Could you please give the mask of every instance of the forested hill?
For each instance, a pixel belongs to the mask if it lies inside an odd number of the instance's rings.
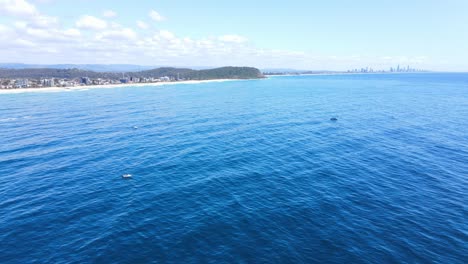
[[[226,67],[204,70],[195,70],[184,68],[175,68],[165,67],[151,70],[132,72],[119,73],[113,72],[98,72],[76,69],[54,69],[50,68],[26,69],[0,69],[0,78],[32,78],[36,79],[41,78],[59,78],[70,79],[82,77],[111,79],[118,79],[123,77],[152,78],[159,78],[164,76],[182,79],[197,80],[228,79],[251,79],[262,78],[264,77],[258,69],[250,67]]]
[[[117,79],[122,76],[122,74],[116,73],[106,73],[89,71],[77,69],[64,69],[42,68],[36,68],[34,69],[0,69],[0,78],[29,78],[33,79],[44,78],[65,78],[69,79],[83,77],[96,78]]]
[[[264,77],[259,69],[248,67],[221,67],[223,68],[218,68],[206,70],[202,70],[187,72],[184,76],[188,79],[198,80],[219,79],[249,79],[262,78]]]

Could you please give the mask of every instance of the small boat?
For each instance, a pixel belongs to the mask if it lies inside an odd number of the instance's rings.
[[[329,120],[333,121],[337,121],[339,120],[335,117],[333,117]]]
[[[127,178],[132,178],[132,174],[124,174],[123,173],[122,178],[129,179]]]

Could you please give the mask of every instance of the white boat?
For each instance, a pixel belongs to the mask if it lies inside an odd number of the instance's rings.
[[[124,174],[123,173],[122,178],[132,178],[132,174]]]

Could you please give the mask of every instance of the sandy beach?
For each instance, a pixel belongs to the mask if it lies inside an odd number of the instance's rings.
[[[118,88],[122,88],[152,86],[164,86],[169,85],[192,84],[196,84],[217,82],[238,81],[235,79],[217,79],[215,80],[201,80],[199,81],[195,80],[187,81],[169,82],[147,83],[140,83],[120,84],[98,85],[81,86],[65,87],[57,87],[35,88],[29,88],[7,89],[0,89],[0,94],[16,94],[20,93],[41,92],[56,92],[88,90],[89,89],[99,89]]]

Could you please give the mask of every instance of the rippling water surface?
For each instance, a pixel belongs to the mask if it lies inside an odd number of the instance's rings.
[[[439,263],[467,263],[468,241],[468,74],[369,75],[276,77],[263,80],[131,88],[101,89],[53,93],[0,94],[0,263],[145,263],[149,262],[208,263],[311,263],[315,262],[354,263],[434,262]],[[123,173],[133,174],[133,179],[121,179]]]

